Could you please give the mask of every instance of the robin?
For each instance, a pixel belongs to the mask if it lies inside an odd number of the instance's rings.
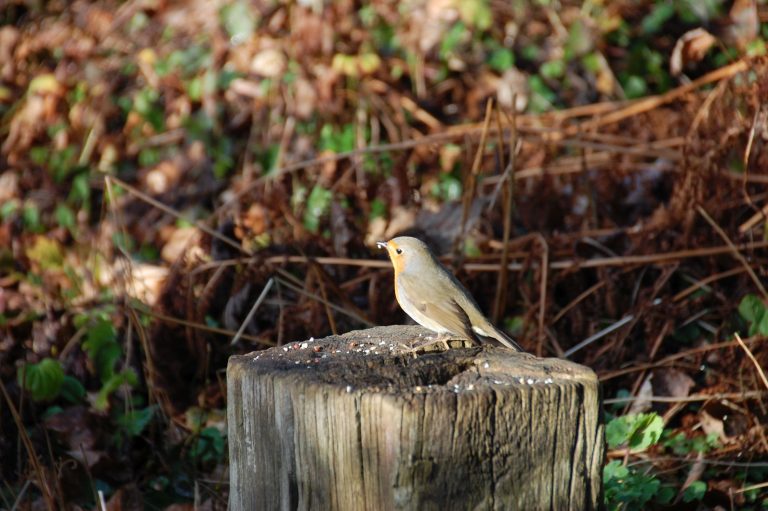
[[[377,247],[386,249],[394,268],[395,284],[395,296],[401,308],[417,323],[439,334],[438,342],[453,338],[460,338],[478,341],[477,335],[494,338],[505,346],[517,351],[524,351],[516,342],[498,329],[485,317],[472,297],[464,287],[437,259],[424,242],[416,238],[402,236],[386,242],[377,242]]]

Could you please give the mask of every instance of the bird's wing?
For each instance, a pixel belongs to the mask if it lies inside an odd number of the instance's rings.
[[[436,323],[440,324],[443,328],[456,335],[461,335],[471,340],[476,340],[469,317],[462,307],[454,299],[449,298],[450,294],[447,289],[436,289],[426,285],[422,279],[402,273],[398,277],[398,283],[401,287],[402,291],[419,311]]]

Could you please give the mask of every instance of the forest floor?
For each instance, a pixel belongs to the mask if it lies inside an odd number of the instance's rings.
[[[606,423],[605,501],[609,509],[756,509],[768,506],[768,292],[768,123],[768,67],[764,56],[768,11],[764,2],[583,2],[415,1],[257,3],[243,0],[15,1],[0,6],[0,480],[0,509],[94,508],[102,498],[106,509],[225,509],[228,488],[225,373],[228,356],[367,326],[406,322],[393,297],[391,266],[374,242],[407,233],[426,239],[475,295],[483,310],[533,354],[567,358],[595,369],[603,384]],[[246,324],[251,307],[268,285],[264,300]]]

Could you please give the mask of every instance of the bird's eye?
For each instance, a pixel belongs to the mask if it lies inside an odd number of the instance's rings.
[[[396,248],[396,253],[399,254],[397,255],[402,254],[402,249],[398,248]]]

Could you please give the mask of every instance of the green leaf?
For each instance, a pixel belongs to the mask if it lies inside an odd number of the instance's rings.
[[[644,34],[655,34],[661,29],[665,22],[669,20],[675,13],[675,8],[672,2],[660,2],[655,5],[652,10],[641,22],[641,27]]]
[[[118,426],[129,436],[139,436],[144,429],[151,420],[157,407],[153,405],[143,409],[131,410],[124,414],[120,415],[117,419]]]
[[[460,21],[452,26],[447,32],[443,38],[440,47],[439,56],[444,60],[448,58],[456,49],[460,43],[468,33],[465,24]]]
[[[71,231],[75,228],[76,219],[75,214],[71,208],[65,204],[61,203],[56,207],[54,214],[57,221],[60,226]]]
[[[766,306],[759,297],[753,294],[749,294],[743,297],[738,307],[738,311],[742,318],[751,323],[756,323],[760,321],[765,314]]]
[[[603,470],[604,494],[604,500],[607,509],[612,511],[636,509],[645,509],[647,502],[659,495],[661,486],[660,482],[655,476],[643,473],[636,472],[634,468],[629,468],[622,465],[620,461],[614,460],[605,465]]]
[[[338,130],[330,124],[325,124],[321,129],[319,146],[321,150],[325,150],[332,151],[336,153],[348,152],[354,150],[356,145],[356,130],[355,125],[351,123],[347,123]]]
[[[632,414],[618,417],[609,422],[606,428],[606,440],[610,448],[614,448],[626,444],[628,448],[636,452],[645,450],[652,445],[658,442],[663,431],[663,419],[655,413],[647,414]]]
[[[554,79],[559,78],[563,76],[565,71],[565,65],[563,60],[558,59],[545,62],[540,67],[539,71],[542,77],[549,79]]]
[[[49,156],[49,148],[42,146],[35,146],[29,149],[30,160],[34,163],[41,166],[47,163]]]
[[[439,181],[432,187],[431,194],[444,201],[452,201],[461,199],[463,187],[460,179],[450,174],[442,173],[439,177]]]
[[[655,497],[655,501],[665,505],[671,503],[673,499],[676,495],[677,491],[675,487],[669,485],[667,486],[661,486]]]
[[[220,12],[221,22],[230,37],[230,41],[236,45],[243,43],[251,37],[255,30],[256,26],[256,19],[252,10],[248,2],[242,0],[233,2],[223,7]]]
[[[138,380],[134,372],[129,369],[127,369],[119,373],[113,375],[104,383],[97,396],[94,402],[94,408],[100,411],[104,411],[108,409],[109,403],[109,398],[114,391],[124,385],[129,385],[132,387],[137,386]]]
[[[6,221],[18,211],[19,207],[19,201],[11,199],[6,201],[0,205],[0,218],[2,221]]]
[[[308,230],[315,233],[318,232],[321,218],[326,214],[330,207],[332,199],[332,192],[319,185],[315,185],[309,195],[303,217],[303,224]]]
[[[551,109],[553,104],[557,98],[557,96],[546,84],[542,77],[537,75],[532,75],[528,81],[531,92],[530,105],[530,109],[534,112],[543,112]]]
[[[72,376],[66,375],[63,380],[60,393],[61,397],[72,403],[80,403],[85,397],[86,391],[81,382]]]
[[[370,220],[381,217],[384,218],[387,214],[387,207],[386,203],[382,200],[378,198],[374,198],[370,203],[370,207],[371,209],[369,218]]]
[[[58,360],[50,358],[46,358],[35,364],[26,364],[18,369],[17,376],[18,382],[24,389],[28,391],[34,401],[43,401],[50,400],[58,396],[64,380],[64,372]]]
[[[707,484],[703,481],[695,481],[683,491],[682,498],[684,502],[700,501],[704,496],[706,492],[707,488]]]
[[[761,320],[756,326],[757,332],[761,334],[762,335],[768,335],[768,313],[764,313]]]
[[[32,202],[27,202],[23,205],[22,216],[24,227],[31,232],[38,232],[42,231],[42,226],[40,212],[37,206]]]
[[[577,19],[570,27],[565,47],[565,56],[568,60],[585,55],[593,49],[594,44],[592,35],[581,20]]]
[[[489,0],[463,0],[455,5],[458,8],[461,19],[468,25],[481,31],[486,30],[490,27],[493,21],[493,15],[490,6]]]
[[[515,60],[514,53],[509,49],[503,47],[492,52],[488,61],[488,65],[497,72],[503,72],[511,68],[515,65]]]
[[[82,172],[73,178],[68,200],[75,203],[86,203],[90,197],[90,186],[88,173]]]
[[[623,80],[622,81],[622,86],[627,97],[631,99],[637,98],[647,94],[648,88],[646,81],[642,76],[632,75]]]
[[[632,435],[629,441],[629,447],[633,450],[637,450],[642,451],[658,442],[664,427],[663,419],[654,412],[649,414],[637,414],[636,422],[633,424],[635,430]]]
[[[189,454],[190,458],[204,462],[216,461],[224,459],[225,455],[225,439],[221,432],[216,427],[207,427],[202,430],[190,447]]]
[[[86,335],[86,339],[83,343],[83,348],[95,367],[97,374],[103,383],[110,379],[114,374],[114,365],[121,356],[122,351],[116,339],[116,331],[113,324],[107,319],[100,319],[90,326]]]
[[[629,469],[620,462],[622,461],[614,460],[604,466],[603,470],[603,474],[604,482],[607,482],[615,480],[620,480],[626,478],[629,473]]]
[[[605,432],[605,438],[609,448],[613,449],[628,442],[631,431],[627,421],[622,418],[624,417],[619,417],[612,420],[606,425]]]

